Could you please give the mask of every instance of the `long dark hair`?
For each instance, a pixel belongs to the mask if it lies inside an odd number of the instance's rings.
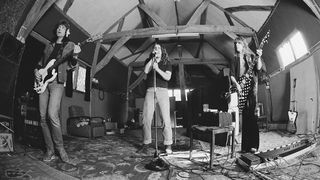
[[[161,54],[162,52],[161,58],[161,62],[162,60],[164,64],[167,64],[170,60],[168,54],[166,50],[161,44],[157,43],[155,43],[154,46],[159,45],[161,48]],[[149,57],[153,56],[152,55],[152,52],[151,50]]]

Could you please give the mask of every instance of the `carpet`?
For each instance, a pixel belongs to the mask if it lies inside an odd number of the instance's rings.
[[[159,172],[146,169],[144,166],[154,160],[153,155],[155,150],[151,148],[146,154],[136,153],[142,138],[126,132],[124,136],[118,134],[101,137],[94,139],[66,136],[64,138],[64,145],[71,160],[72,164],[63,163],[58,157],[51,162],[47,163],[42,162],[43,152],[37,149],[27,149],[26,155],[21,151],[12,155],[0,154],[0,179],[99,179],[114,179],[118,180],[127,179],[139,180],[188,179],[246,179],[260,179],[259,174],[261,174],[272,179],[304,179],[316,179],[320,177],[319,158],[320,150],[319,146],[310,153],[296,158],[289,162],[266,169],[262,169],[255,172],[244,172],[235,162],[236,158],[240,156],[236,152],[236,157],[231,159],[228,155],[230,148],[217,146],[214,151],[215,153],[214,165],[211,169],[208,167],[209,161],[209,152],[210,148],[208,144],[204,142],[195,140],[193,145],[195,150],[192,153],[192,160],[189,159],[189,138],[184,136],[179,136],[175,145],[173,145],[173,154],[166,156],[160,156],[164,161],[170,165],[169,170]],[[285,138],[280,134],[273,132],[261,133],[261,139],[263,149],[269,146],[290,141],[295,139]],[[236,144],[236,151],[240,150],[240,144]],[[164,149],[160,141],[159,143],[159,150]],[[279,141],[280,137],[284,139]],[[266,145],[267,141],[269,145]]]
[[[154,172],[145,168],[145,165],[149,163],[153,160],[154,149],[149,149],[146,154],[140,154],[136,152],[140,142],[139,138],[128,137],[128,135],[110,135],[93,139],[74,137],[64,137],[64,145],[66,150],[73,165],[64,163],[58,158],[50,162],[46,163],[47,165],[76,178],[83,179],[135,179],[139,180],[146,179],[153,179],[156,177],[166,178],[171,172],[166,171],[160,172]],[[175,151],[188,150],[189,144],[187,137],[185,140],[181,139],[177,140],[177,144],[173,150]],[[44,154],[35,151],[27,154],[36,160],[41,160]],[[159,145],[159,150],[163,147]]]

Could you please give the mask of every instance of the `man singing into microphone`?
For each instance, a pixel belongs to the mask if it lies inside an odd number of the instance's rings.
[[[172,152],[171,143],[172,145],[172,132],[170,114],[170,108],[168,92],[168,82],[171,78],[172,68],[168,55],[166,51],[163,47],[156,43],[154,46],[153,50],[148,59],[146,60],[144,72],[147,74],[146,82],[147,90],[144,103],[143,114],[143,144],[141,148],[136,152],[141,153],[146,153],[152,141],[151,132],[151,128],[153,116],[153,113],[155,113],[155,105],[154,100],[159,105],[161,116],[163,119],[164,128],[163,129],[163,133],[165,149],[166,153],[171,154]],[[156,79],[156,87],[154,87],[154,79]],[[153,78],[155,74],[156,78]]]

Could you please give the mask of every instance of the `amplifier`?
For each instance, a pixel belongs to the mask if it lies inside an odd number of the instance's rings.
[[[232,123],[232,115],[230,113],[224,112],[203,112],[199,122],[198,123],[199,125],[208,126],[212,126],[223,127],[230,126]]]

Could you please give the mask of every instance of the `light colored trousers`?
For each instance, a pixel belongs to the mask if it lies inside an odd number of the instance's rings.
[[[52,152],[54,152],[54,143],[56,146],[57,150],[63,149],[63,141],[60,120],[59,116],[60,110],[60,106],[62,97],[64,90],[64,85],[62,84],[58,84],[56,80],[46,86],[48,87],[46,89],[42,94],[39,95],[39,108],[41,120],[41,125],[45,142],[46,148],[48,150]],[[47,112],[48,112],[48,114],[50,125],[48,124],[47,119]]]
[[[172,132],[170,114],[170,106],[168,93],[168,89],[166,88],[156,88],[156,94],[154,88],[148,88],[146,94],[144,103],[143,114],[143,143],[145,144],[149,144],[152,142],[151,129],[153,115],[155,112],[155,105],[154,100],[155,99],[157,104],[158,102],[158,106],[156,106],[160,108],[160,112],[162,117],[164,126],[163,128],[163,132],[162,134],[164,138],[164,140],[163,144],[166,145],[170,145],[173,143],[172,138]],[[156,120],[159,121],[159,117],[156,117]],[[153,98],[155,93],[157,98]],[[156,121],[155,124],[159,124]]]

